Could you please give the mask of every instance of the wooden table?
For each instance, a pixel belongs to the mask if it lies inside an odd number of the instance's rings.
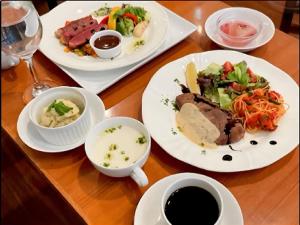
[[[150,158],[143,168],[148,176],[150,184],[144,188],[138,188],[130,178],[116,179],[100,174],[91,164],[85,155],[83,145],[70,152],[54,154],[42,153],[28,148],[18,137],[16,126],[18,116],[24,106],[22,99],[23,89],[32,82],[24,62],[16,67],[2,72],[1,76],[2,120],[2,127],[14,141],[33,164],[52,184],[88,224],[133,224],[134,213],[137,203],[145,191],[154,183],[160,179],[169,175],[182,172],[193,172],[207,175],[223,183],[236,197],[241,207],[246,225],[267,224],[280,224],[289,225],[298,224],[299,216],[298,210],[299,206],[299,147],[283,158],[266,168],[245,172],[233,173],[217,173],[205,171],[185,164],[171,157],[153,141]],[[128,116],[141,120],[141,98],[144,89],[155,72],[167,63],[191,53],[217,49],[219,48],[207,38],[203,29],[206,18],[215,11],[229,6],[221,2],[162,2],[160,3],[198,26],[199,29],[182,42],[148,63],[99,95],[104,102],[109,116]],[[299,42],[300,41],[276,29],[275,35],[271,41],[264,46],[249,53],[251,55],[263,58],[287,73],[299,84]],[[79,86],[62,71],[38,51],[34,56],[34,62],[41,77],[56,81],[60,85]],[[197,17],[201,11],[201,18]]]

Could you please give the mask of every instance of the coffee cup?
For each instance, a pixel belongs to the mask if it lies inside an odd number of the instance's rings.
[[[115,177],[124,177],[129,176],[141,187],[148,185],[148,179],[145,173],[142,169],[142,167],[145,163],[150,153],[151,143],[151,138],[149,132],[143,124],[137,120],[127,117],[112,117],[104,120],[94,126],[94,128],[88,133],[85,145],[85,151],[88,158],[97,170],[108,176]]]
[[[221,195],[219,191],[215,185],[211,182],[202,178],[183,178],[174,182],[166,188],[163,194],[161,201],[161,214],[160,219],[158,224],[162,225],[191,224],[203,224],[220,225],[222,220],[223,212],[223,200]]]

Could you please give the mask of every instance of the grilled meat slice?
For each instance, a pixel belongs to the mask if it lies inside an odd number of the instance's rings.
[[[72,38],[68,43],[69,48],[73,49],[76,48],[81,45],[85,44],[91,37],[94,33],[100,31],[100,30],[104,30],[107,28],[106,25],[99,24],[95,24],[91,26],[90,26],[83,31]]]
[[[233,143],[238,141],[244,137],[245,131],[240,121],[232,118],[231,112],[219,108],[219,106],[208,99],[198,94],[187,93],[176,96],[176,103],[179,109],[186,103],[191,103],[196,105],[201,113],[208,119],[217,127],[220,132],[220,136],[215,142],[219,145],[223,145]]]

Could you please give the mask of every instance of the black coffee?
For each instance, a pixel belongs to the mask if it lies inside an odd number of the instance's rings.
[[[219,211],[218,204],[215,198],[207,191],[201,188],[192,186],[188,186],[179,189],[172,193],[168,199],[165,206],[165,214],[169,221],[173,225],[213,225],[217,220],[219,216]]]

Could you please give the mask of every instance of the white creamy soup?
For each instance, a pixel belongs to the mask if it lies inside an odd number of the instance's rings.
[[[93,155],[92,157],[96,159],[96,162],[105,167],[112,168],[123,168],[129,166],[139,159],[145,152],[148,142],[144,134],[131,127],[124,125],[120,125],[118,126],[112,127],[105,130],[101,133],[99,135],[94,146]]]

